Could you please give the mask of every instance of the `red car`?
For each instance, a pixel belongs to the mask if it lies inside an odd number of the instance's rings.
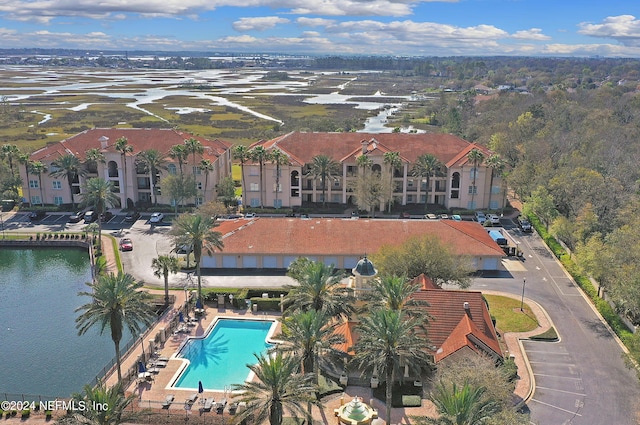
[[[133,249],[133,244],[130,238],[124,238],[122,239],[121,239],[119,244],[121,252],[122,251],[132,251]]]

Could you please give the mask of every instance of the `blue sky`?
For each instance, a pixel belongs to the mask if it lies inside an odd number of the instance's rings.
[[[27,47],[112,50],[116,49],[137,50],[312,54],[365,54],[421,56],[504,55],[640,57],[640,1],[634,0],[285,0],[0,0],[0,48]]]

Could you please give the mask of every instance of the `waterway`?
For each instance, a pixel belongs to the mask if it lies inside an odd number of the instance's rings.
[[[78,292],[89,290],[86,284],[91,278],[91,269],[88,255],[85,250],[52,248],[14,249],[0,247],[0,339],[0,393],[40,395],[47,397],[66,397],[75,392],[81,392],[84,385],[90,382],[115,355],[113,344],[108,327],[101,336],[98,329],[92,329],[83,336],[78,336],[75,324],[76,308],[90,301],[89,297],[77,296]],[[128,334],[123,337],[122,347],[130,338]]]

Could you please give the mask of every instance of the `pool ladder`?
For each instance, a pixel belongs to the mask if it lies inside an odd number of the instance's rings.
[[[224,397],[226,398],[230,398],[231,394],[232,387],[229,385],[225,385],[224,388]]]

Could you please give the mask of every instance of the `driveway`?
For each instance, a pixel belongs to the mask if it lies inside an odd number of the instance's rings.
[[[543,306],[552,320],[561,338],[558,343],[524,341],[524,346],[532,368],[536,385],[527,407],[531,413],[531,423],[544,425],[599,424],[634,425],[640,423],[640,384],[634,371],[626,368],[622,356],[623,350],[617,340],[557,261],[548,251],[537,234],[523,234],[513,224],[505,226],[526,254],[524,262],[509,263],[509,272],[495,276],[474,279],[472,289],[489,289],[508,292],[521,296],[524,287],[525,297],[536,301]]]

